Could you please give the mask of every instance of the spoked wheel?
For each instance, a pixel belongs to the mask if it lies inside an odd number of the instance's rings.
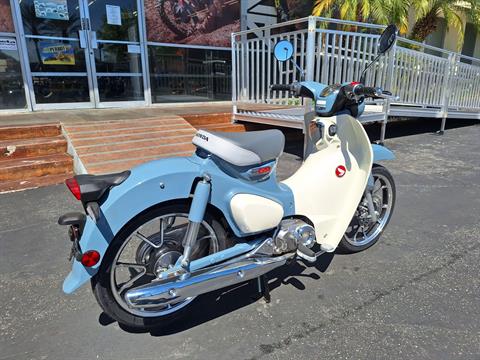
[[[180,316],[181,311],[194,301],[194,297],[172,304],[146,308],[133,308],[128,305],[124,297],[126,292],[132,288],[147,284],[155,280],[160,273],[174,266],[183,252],[182,242],[187,229],[189,206],[180,204],[156,208],[137,217],[115,237],[108,249],[98,273],[92,280],[92,284],[97,300],[105,312],[111,317],[119,322],[132,327],[141,327],[146,328],[161,324],[165,325]],[[195,247],[192,252],[191,259],[196,259],[227,248],[225,231],[219,222],[207,213],[204,220],[201,224]]]
[[[377,166],[372,169],[374,181],[374,188],[372,192],[372,198],[377,218],[376,222],[373,222],[369,213],[367,203],[366,196],[363,197],[345,234],[339,245],[340,250],[349,253],[359,252],[371,246],[377,242],[390,220],[394,207],[396,195],[396,190],[394,181],[392,176],[387,169],[381,166]]]

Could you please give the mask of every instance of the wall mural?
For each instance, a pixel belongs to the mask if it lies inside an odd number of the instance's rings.
[[[226,47],[230,47],[230,32],[240,31],[240,0],[145,0],[145,9],[148,41],[167,43],[177,43]]]

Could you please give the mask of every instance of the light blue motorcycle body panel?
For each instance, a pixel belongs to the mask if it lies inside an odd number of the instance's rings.
[[[190,157],[184,157],[164,159],[149,162],[132,169],[131,174],[122,184],[111,189],[106,200],[100,207],[100,218],[96,223],[88,216],[79,244],[82,251],[95,250],[99,252],[102,259],[110,243],[118,232],[133,218],[148,208],[167,201],[189,198],[196,179],[200,179],[205,173],[211,177],[211,190],[209,203],[219,209],[223,214],[236,236],[241,237],[252,234],[242,233],[233,219],[230,210],[230,201],[233,196],[240,193],[254,194],[265,197],[282,204],[285,216],[293,215],[295,211],[292,191],[285,185],[277,183],[275,169],[267,180],[259,182],[253,182],[234,177],[225,173],[211,157],[203,158],[194,155]],[[101,262],[91,268],[86,268],[74,259],[72,270],[65,280],[63,286],[64,292],[71,293],[96,274]],[[232,250],[233,254],[249,251],[252,247],[248,244]]]
[[[385,147],[377,144],[372,144],[373,158],[373,162],[376,163],[379,161],[393,160],[395,157],[394,153],[392,151]]]

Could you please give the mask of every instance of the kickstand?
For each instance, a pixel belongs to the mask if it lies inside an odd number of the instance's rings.
[[[270,303],[271,299],[269,286],[268,284],[268,280],[266,276],[267,275],[262,275],[257,278],[258,289],[259,293],[261,293],[266,303]]]

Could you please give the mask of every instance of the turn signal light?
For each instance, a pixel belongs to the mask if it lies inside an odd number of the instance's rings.
[[[98,263],[100,259],[100,253],[94,250],[90,250],[82,254],[81,261],[82,265],[84,265],[86,267],[90,267],[94,266]]]
[[[81,194],[80,187],[76,179],[74,178],[69,178],[65,180],[65,183],[68,188],[77,200],[81,200]]]

